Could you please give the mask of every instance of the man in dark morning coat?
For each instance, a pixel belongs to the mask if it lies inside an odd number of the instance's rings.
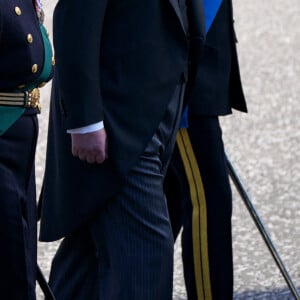
[[[217,116],[230,114],[232,108],[243,111],[247,110],[240,77],[236,47],[236,40],[233,25],[232,0],[210,0],[204,3],[205,16],[209,16],[216,8],[216,14],[211,26],[205,26],[208,30],[203,52],[199,54],[199,60],[191,62],[191,76],[187,86],[185,98],[188,105],[188,128],[181,128],[178,133],[176,146],[169,167],[164,184],[174,236],[175,240],[182,226],[182,254],[186,287],[189,300],[229,300],[233,298],[233,271],[231,225],[232,203],[231,191],[228,176],[221,130]]]
[[[57,299],[110,299],[135,300],[172,299],[173,239],[162,184],[166,165],[175,141],[175,134],[179,121],[184,84],[187,75],[188,53],[187,21],[185,7],[180,7],[177,0],[59,0],[54,13],[54,44],[56,56],[57,73],[53,83],[44,188],[42,196],[41,227],[40,237],[42,241],[52,241],[64,237],[52,263],[50,282]],[[190,23],[192,44],[199,48],[203,41],[202,9],[200,0],[191,0],[186,10],[191,16]]]
[[[41,13],[37,1],[27,0],[0,0],[0,239],[1,243],[0,250],[0,299],[23,300],[36,300],[35,291],[37,260],[37,232],[35,170],[34,165],[35,150],[38,133],[39,94],[38,87],[51,78],[52,72],[52,50],[46,33],[37,16]]]

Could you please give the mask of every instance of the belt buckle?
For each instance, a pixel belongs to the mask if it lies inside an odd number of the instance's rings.
[[[38,108],[40,112],[41,111],[40,98],[40,92],[38,88],[34,88],[32,91],[28,92],[26,92],[26,100],[25,107]]]

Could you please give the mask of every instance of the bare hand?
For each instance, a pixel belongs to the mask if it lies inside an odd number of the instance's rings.
[[[85,161],[91,164],[96,163],[102,164],[107,157],[107,136],[104,128],[94,132],[83,134],[71,134],[72,144],[72,152],[73,156],[78,157],[80,160]]]

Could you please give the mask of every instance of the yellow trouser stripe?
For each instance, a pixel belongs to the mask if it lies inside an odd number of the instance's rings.
[[[194,262],[195,280],[198,298],[200,300],[212,300],[210,277],[208,254],[207,227],[206,202],[204,190],[201,176],[187,130],[186,128],[181,128],[177,135],[177,144],[183,163],[189,185],[192,205],[192,226],[193,248]]]

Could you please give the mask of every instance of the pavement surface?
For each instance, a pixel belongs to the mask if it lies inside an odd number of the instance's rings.
[[[285,1],[281,0],[257,1],[234,0],[235,24],[239,41],[238,46],[242,78],[249,109],[249,114],[235,113],[231,116],[222,118],[224,141],[227,152],[238,172],[259,214],[296,286],[300,289],[300,118],[300,84],[300,0]],[[269,252],[243,202],[233,187],[234,194],[233,207],[233,236],[235,283],[234,287],[236,300],[241,299],[294,299]],[[36,159],[38,192],[40,189],[44,165],[48,117],[48,107],[50,92],[50,84],[42,90],[43,113],[40,118],[40,134]],[[174,300],[186,300],[180,253],[180,246],[177,241],[175,248]],[[39,243],[39,264],[47,278],[49,273],[51,261],[59,243]],[[46,22],[51,36],[51,22],[53,8],[56,2],[52,0],[44,0],[44,7],[46,14]],[[37,288],[38,299],[43,299],[41,291]]]

